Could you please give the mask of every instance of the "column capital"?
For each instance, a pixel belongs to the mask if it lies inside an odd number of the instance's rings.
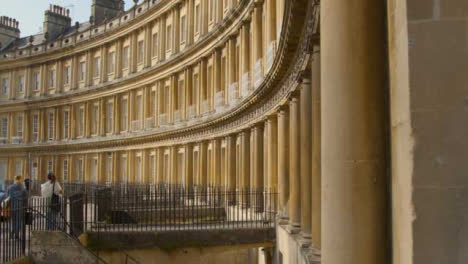
[[[249,15],[248,15],[243,19],[241,23],[242,27],[249,26],[250,26],[251,19],[251,15],[249,12]]]
[[[297,82],[300,84],[311,84],[310,71],[311,70],[307,70],[300,72],[300,73],[298,77]]]
[[[277,111],[277,115],[284,115],[288,114],[286,113],[288,109],[288,105],[286,104],[282,105],[281,105],[277,108],[276,113]]]
[[[297,103],[299,102],[299,98],[300,94],[299,95],[299,90],[294,90],[296,91],[292,91],[289,96],[288,99],[289,104],[293,103]]]
[[[254,8],[263,8],[263,6],[264,0],[255,0],[254,3]]]

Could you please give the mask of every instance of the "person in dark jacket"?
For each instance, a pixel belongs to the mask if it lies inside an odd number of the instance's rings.
[[[11,226],[14,238],[19,238],[20,233],[24,227],[24,216],[26,207],[27,197],[27,193],[22,183],[22,176],[18,175],[14,178],[14,183],[7,188],[7,196],[10,200],[11,220]]]

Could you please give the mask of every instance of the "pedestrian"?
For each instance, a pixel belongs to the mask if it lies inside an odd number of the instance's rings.
[[[27,201],[27,193],[22,183],[22,175],[17,175],[14,179],[14,183],[7,188],[6,194],[10,201],[11,221],[11,226],[13,235],[15,238],[19,238],[22,231],[24,227],[24,217]]]
[[[46,213],[46,225],[47,230],[56,230],[58,227],[57,219],[60,212],[61,206],[61,200],[62,188],[60,184],[56,181],[56,177],[53,173],[49,173],[47,177],[48,181],[41,185],[41,196],[46,199],[46,206],[47,204]]]

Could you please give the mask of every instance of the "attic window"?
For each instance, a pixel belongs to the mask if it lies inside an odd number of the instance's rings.
[[[19,51],[19,55],[23,55],[23,51]]]
[[[38,51],[39,49],[37,47],[33,50],[35,51]]]
[[[98,31],[98,29],[95,29],[94,32],[97,33]]]
[[[142,10],[141,6],[137,11],[138,11],[139,14]]]
[[[127,14],[125,17],[124,15],[124,20],[127,20],[128,16]]]
[[[54,47],[54,44],[53,43],[48,46],[50,47]]]
[[[113,25],[113,23],[111,23],[110,22],[109,27],[112,27]]]
[[[82,35],[81,33],[80,38],[83,38],[83,34]]]
[[[67,39],[66,38],[65,43],[69,43],[69,39]]]

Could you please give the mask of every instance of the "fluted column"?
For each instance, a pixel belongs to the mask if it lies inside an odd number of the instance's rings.
[[[370,0],[330,0],[321,2],[321,44],[322,58],[321,62],[322,100],[321,118],[322,122],[322,233],[322,264],[364,264],[389,263],[388,254],[388,215],[386,205],[387,183],[386,144],[385,85],[388,81],[386,77],[385,42],[385,2]]]
[[[319,249],[321,248],[321,116],[321,108],[320,63],[320,46],[316,44],[312,57],[312,131],[312,162],[311,166],[312,174],[312,206],[311,210],[312,218],[312,246]]]
[[[288,111],[287,106],[283,106],[285,107],[280,108],[277,115],[278,121],[278,131],[277,129],[278,137],[278,183],[279,203],[279,207],[280,217],[285,221],[289,219],[289,115]]]
[[[292,233],[298,232],[301,224],[301,190],[300,167],[300,148],[299,113],[299,99],[297,94],[290,99],[289,106],[289,144],[290,148],[289,155],[290,164],[289,169],[290,180],[289,189],[290,196],[289,217],[289,226]]]
[[[241,139],[241,173],[240,172],[241,176],[240,182],[241,184],[240,189],[245,191],[249,189],[250,187],[250,133],[247,129],[240,133]],[[241,202],[243,207],[247,207],[249,204],[247,197],[241,197]]]

